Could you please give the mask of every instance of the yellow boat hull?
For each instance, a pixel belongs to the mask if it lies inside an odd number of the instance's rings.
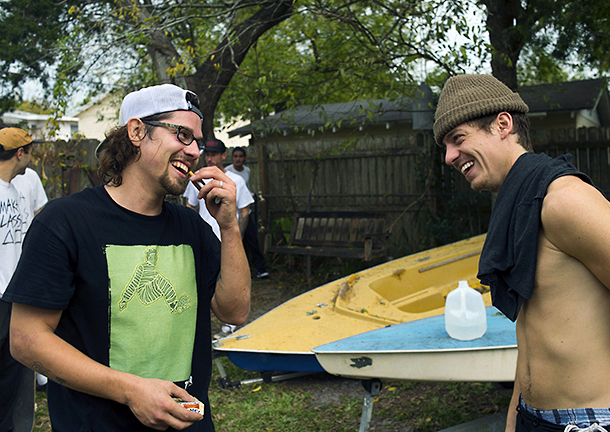
[[[215,349],[228,355],[233,362],[243,369],[261,371],[323,371],[311,350],[315,347],[341,339],[390,325],[443,314],[446,295],[456,288],[459,280],[467,280],[472,287],[481,291],[486,305],[492,305],[488,287],[481,285],[476,277],[480,253],[485,239],[485,234],[394,260],[318,287],[286,302],[225,338],[215,342]],[[293,361],[294,356],[299,356],[300,360]]]

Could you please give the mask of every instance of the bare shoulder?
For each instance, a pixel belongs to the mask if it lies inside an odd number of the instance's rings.
[[[561,177],[553,181],[548,188],[543,203],[541,216],[544,224],[547,229],[557,224],[561,225],[567,223],[573,228],[575,222],[583,221],[593,219],[610,215],[610,203],[596,188],[577,177],[569,175]]]
[[[610,272],[604,268],[610,257],[610,222],[610,202],[594,187],[574,176],[563,176],[552,182],[548,189],[542,205],[541,220],[543,232],[547,239],[556,247],[563,252],[576,258],[588,267],[597,277],[610,283]],[[609,273],[602,278],[600,273],[603,267],[603,273]]]

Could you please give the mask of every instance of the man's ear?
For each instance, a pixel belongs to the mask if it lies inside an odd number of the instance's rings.
[[[141,120],[136,118],[131,118],[126,125],[127,129],[128,135],[131,141],[134,146],[139,146],[141,140],[143,140],[146,135],[146,128],[144,124]]]
[[[496,124],[500,137],[504,139],[511,134],[513,127],[513,119],[511,115],[507,112],[501,112],[496,119]]]

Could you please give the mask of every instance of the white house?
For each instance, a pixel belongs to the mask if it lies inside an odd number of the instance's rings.
[[[100,141],[104,140],[106,133],[118,124],[118,115],[123,95],[110,93],[98,101],[88,106],[74,116],[79,119],[79,133],[85,137],[91,139],[96,139]]]
[[[78,132],[79,128],[79,119],[75,117],[62,117],[58,119],[59,128],[53,137],[49,136],[51,128],[48,122],[53,116],[41,114],[36,114],[24,111],[16,110],[10,112],[4,113],[1,118],[3,123],[23,128],[28,130],[31,136],[35,139],[46,139],[53,138],[66,141],[73,138],[74,134]]]

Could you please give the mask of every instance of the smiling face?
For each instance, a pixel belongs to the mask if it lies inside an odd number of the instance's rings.
[[[515,135],[510,133],[512,129],[512,119],[508,113],[501,113],[493,123],[489,132],[467,123],[462,124],[451,130],[443,139],[443,144],[446,149],[445,163],[453,166],[462,173],[475,191],[487,191],[498,192],[511,167],[521,154],[525,153],[525,149],[519,145]]]
[[[182,195],[188,183],[188,171],[197,164],[199,153],[198,144],[195,140],[188,146],[179,141],[176,135],[176,129],[163,126],[154,126],[141,142],[141,156],[138,162],[140,168],[137,173],[151,179],[150,184],[158,186],[160,195]],[[202,137],[201,124],[200,118],[195,113],[187,111],[175,111],[167,118],[165,122],[189,128],[197,139]]]

